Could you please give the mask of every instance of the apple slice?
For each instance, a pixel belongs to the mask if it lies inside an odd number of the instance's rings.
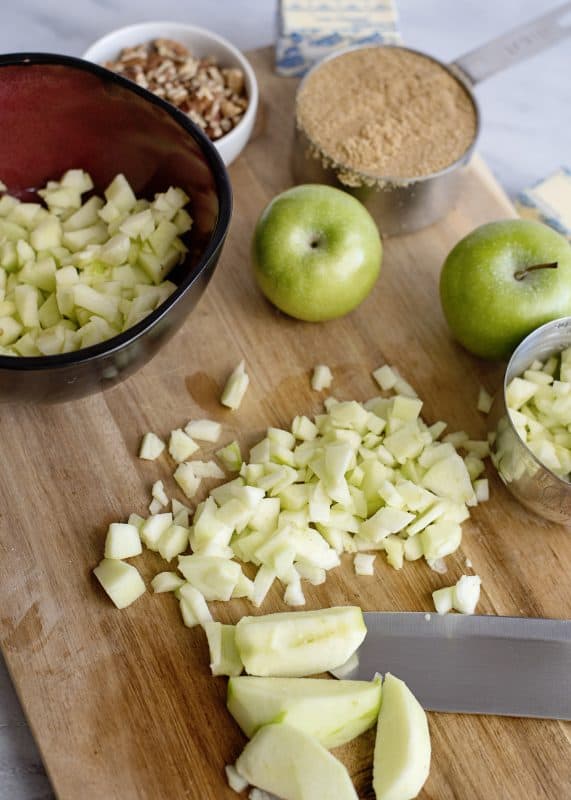
[[[243,359],[231,374],[226,383],[220,399],[221,404],[233,410],[237,410],[243,399],[249,384],[249,377],[245,370],[245,363]]]
[[[271,678],[242,676],[229,679],[227,703],[230,712],[249,739],[264,725],[277,722],[284,722],[314,737],[327,749],[339,746],[353,739],[375,724],[381,703],[381,683],[379,678],[372,682],[360,681],[338,681],[325,679]]]
[[[429,774],[431,753],[431,745],[428,724],[425,712],[405,683],[387,672],[383,683],[381,708],[378,720],[373,769],[373,786],[377,800],[411,800],[418,795]]]
[[[263,726],[244,749],[236,763],[236,771],[248,782],[285,800],[315,800],[319,798],[341,800],[359,800],[346,768],[325,749],[316,739],[297,729],[286,724],[281,723]]]
[[[244,616],[236,625],[236,643],[247,673],[252,675],[282,677],[301,677],[328,671],[346,662],[361,644],[367,632],[361,609],[354,606],[344,606],[315,611],[277,613],[259,617]]]

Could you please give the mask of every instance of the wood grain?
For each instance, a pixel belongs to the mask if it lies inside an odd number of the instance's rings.
[[[474,408],[480,383],[495,391],[502,370],[471,358],[451,341],[438,306],[437,275],[446,251],[476,224],[515,213],[481,161],[474,161],[458,206],[444,222],[420,233],[387,241],[382,275],[372,295],[350,317],[320,326],[295,322],[270,307],[256,290],[249,267],[249,244],[254,221],[270,197],[290,184],[288,163],[295,82],[272,75],[270,50],[252,53],[265,107],[265,124],[231,171],[235,194],[235,210],[229,240],[210,288],[179,334],[147,367],[118,387],[88,399],[51,408],[0,408],[0,636],[2,649],[57,794],[63,800],[165,799],[220,800],[236,796],[224,785],[223,766],[236,758],[245,741],[224,707],[225,680],[210,677],[203,632],[183,628],[173,596],[147,594],[124,612],[116,611],[93,580],[90,572],[100,558],[107,523],[146,509],[150,484],[160,476],[175,495],[169,463],[142,463],[135,456],[140,435],[148,429],[164,434],[193,417],[210,416],[224,422],[227,441],[236,436],[247,447],[271,424],[286,425],[296,413],[317,413],[323,398],[310,390],[308,376],[314,363],[328,363],[334,371],[334,392],[337,397],[364,399],[376,392],[369,371],[384,362],[396,364],[425,400],[424,417],[431,422],[441,418],[476,437],[484,436],[486,421]],[[571,537],[565,530],[532,517],[515,503],[490,471],[492,498],[465,523],[463,544],[444,579],[417,561],[396,573],[378,557],[375,577],[355,578],[350,561],[332,572],[324,586],[307,588],[308,609],[353,602],[368,610],[429,610],[431,590],[460,576],[467,556],[483,579],[482,613],[564,617],[571,614]],[[425,800],[564,800],[571,797],[571,726],[557,722],[430,714],[434,754],[431,775],[421,796]],[[238,413],[225,412],[216,401],[228,372],[244,356],[253,383]],[[370,798],[371,733],[338,752],[353,772],[361,797]],[[245,600],[212,605],[215,616],[232,622],[251,609]],[[135,561],[147,581],[164,565],[158,557],[148,553]],[[285,610],[277,589],[264,604],[263,612]]]

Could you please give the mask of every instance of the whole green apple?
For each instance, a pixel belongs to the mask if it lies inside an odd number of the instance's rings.
[[[311,321],[322,321],[345,315],[361,303],[371,290],[379,273],[382,257],[382,244],[378,230],[370,214],[360,202],[346,192],[325,185],[309,184],[295,187],[275,197],[261,214],[254,232],[252,254],[255,276],[262,291],[271,302],[285,313],[302,320]]]
[[[476,355],[490,359],[507,359],[522,339],[545,322],[571,314],[571,247],[565,238],[546,225],[531,220],[509,219],[482,225],[459,242],[449,254],[443,266],[440,279],[440,296],[445,317],[454,335],[465,348]]]

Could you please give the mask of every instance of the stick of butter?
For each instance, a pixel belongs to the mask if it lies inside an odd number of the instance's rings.
[[[394,0],[280,0],[278,23],[278,38],[276,48],[276,72],[288,76],[301,76],[316,62],[333,51],[353,45],[388,43],[399,43],[398,19]]]
[[[554,173],[518,195],[516,202],[517,209],[521,216],[527,218],[544,222],[571,239],[571,168],[563,167]]]

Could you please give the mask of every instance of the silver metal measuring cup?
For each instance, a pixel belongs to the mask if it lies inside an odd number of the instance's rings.
[[[571,526],[571,483],[558,477],[539,461],[520,437],[507,412],[506,390],[512,379],[521,375],[536,360],[545,361],[550,357],[571,345],[571,317],[565,317],[545,324],[528,335],[515,350],[508,364],[502,387],[496,395],[490,416],[491,429],[495,434],[495,440],[492,445],[492,460],[502,480],[514,497],[527,508],[546,519]]]
[[[571,1],[558,8],[495,39],[448,64],[443,63],[425,53],[419,53],[438,64],[461,82],[472,100],[476,115],[476,132],[470,147],[459,159],[443,170],[422,177],[398,178],[370,175],[350,169],[342,164],[336,164],[296,125],[292,163],[294,179],[298,183],[324,183],[347,191],[355,196],[368,208],[384,235],[409,233],[434,223],[448,213],[457,199],[464,171],[474,151],[480,128],[480,110],[472,88],[481,81],[571,35]],[[314,66],[302,81],[298,89],[298,94],[308,77],[326,61],[342,56],[357,46],[330,55]],[[395,47],[395,45],[372,45],[383,47]]]

